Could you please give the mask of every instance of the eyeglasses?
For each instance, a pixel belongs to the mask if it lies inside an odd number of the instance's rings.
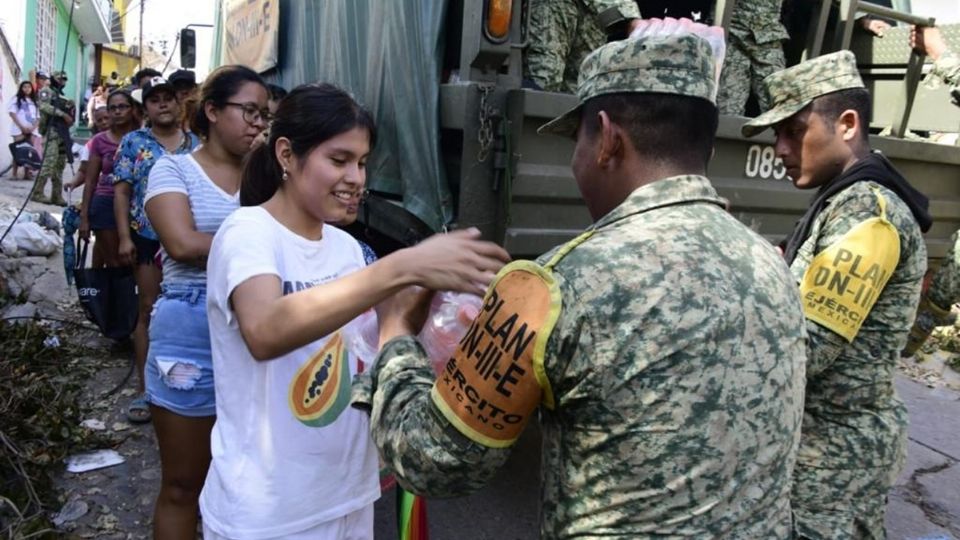
[[[270,123],[273,119],[273,114],[266,108],[262,109],[251,103],[247,103],[225,102],[224,105],[239,107],[241,108],[244,121],[252,125],[253,125],[261,121],[265,123]]]
[[[131,107],[130,105],[126,104],[121,104],[117,105],[111,105],[106,108],[110,112],[124,111],[130,109]]]

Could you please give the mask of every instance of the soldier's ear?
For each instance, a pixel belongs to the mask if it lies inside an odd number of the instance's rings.
[[[861,130],[866,129],[860,118],[858,113],[852,109],[846,109],[837,119],[835,129],[841,129],[842,139],[846,142],[851,142],[860,138],[861,134]]]
[[[606,111],[598,111],[599,135],[600,141],[597,159],[597,165],[602,168],[606,168],[623,153],[623,138],[624,134],[620,127],[613,123]]]

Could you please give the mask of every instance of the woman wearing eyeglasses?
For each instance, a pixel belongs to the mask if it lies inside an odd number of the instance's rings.
[[[163,283],[149,328],[149,346],[145,371],[147,396],[160,450],[162,478],[154,515],[154,539],[193,538],[196,531],[199,495],[210,463],[210,434],[216,415],[210,338],[206,308],[206,262],[213,237],[226,217],[238,208],[242,160],[268,121],[266,85],[254,71],[242,66],[222,66],[210,74],[202,88],[192,129],[204,143],[190,154],[163,156],[150,172],[145,200],[146,213],[162,245]]]
[[[113,208],[114,201],[113,162],[120,142],[125,135],[138,127],[134,114],[134,101],[130,94],[122,89],[111,93],[108,99],[106,108],[109,116],[109,129],[96,134],[88,143],[89,155],[84,182],[83,196],[80,213],[81,219],[79,230],[80,237],[86,240],[93,230],[96,240],[97,250],[102,261],[102,266],[109,267],[120,266],[118,251],[119,240]]]

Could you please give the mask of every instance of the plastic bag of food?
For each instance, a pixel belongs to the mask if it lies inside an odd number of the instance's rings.
[[[374,310],[370,309],[354,319],[342,328],[341,334],[347,349],[360,361],[362,366],[368,366],[372,364],[378,353],[379,331],[377,315]]]
[[[482,304],[482,300],[479,296],[461,293],[444,292],[435,295],[428,318],[419,336],[420,341],[428,355],[435,372],[439,375],[461,340],[480,311]]]

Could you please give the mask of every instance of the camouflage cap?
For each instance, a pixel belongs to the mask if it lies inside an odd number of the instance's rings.
[[[717,89],[715,63],[710,44],[704,39],[692,34],[664,36],[647,36],[609,43],[595,50],[581,63],[577,94],[580,102],[578,106],[539,128],[538,132],[573,137],[579,127],[581,110],[584,103],[597,96],[616,93],[662,93],[702,98],[714,103]]]
[[[54,79],[61,79],[65,80],[68,79],[68,74],[64,71],[55,71],[51,73],[51,78]]]
[[[741,129],[743,136],[751,137],[799,112],[818,97],[841,90],[856,88],[865,88],[857,69],[856,59],[852,52],[845,50],[815,58],[767,76],[762,84],[772,106],[769,110],[744,124]]]

